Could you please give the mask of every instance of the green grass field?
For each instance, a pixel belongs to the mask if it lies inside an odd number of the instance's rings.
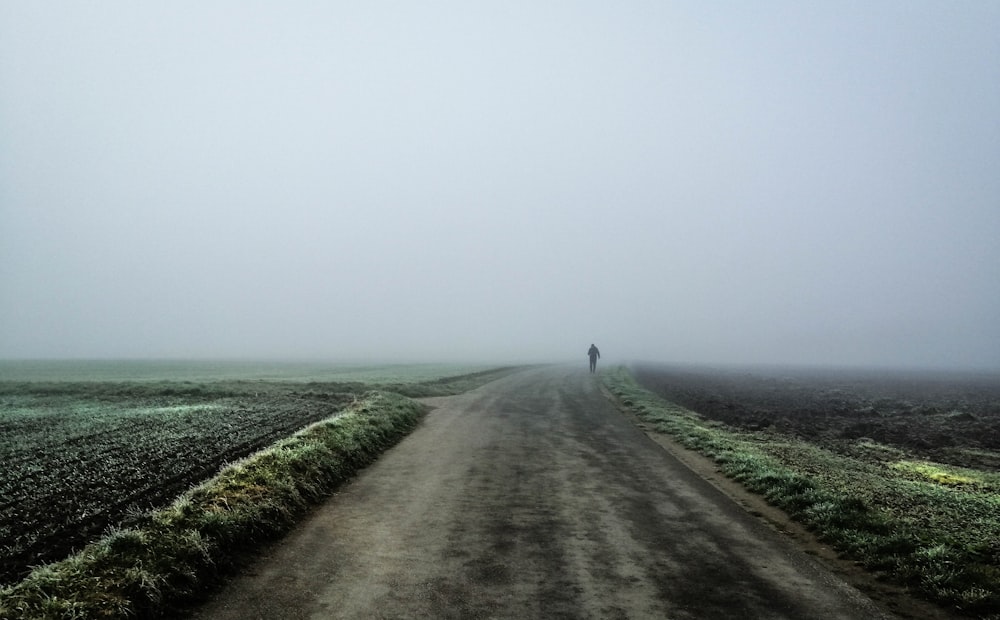
[[[11,361],[0,360],[0,382],[184,382],[197,383],[233,381],[350,382],[381,383],[412,383],[477,372],[492,369],[496,366],[477,364],[363,364],[324,362],[282,362],[223,360],[215,361],[193,360],[63,360]]]

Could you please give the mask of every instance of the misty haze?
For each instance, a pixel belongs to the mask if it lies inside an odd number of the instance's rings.
[[[999,7],[994,3],[882,2],[864,6],[823,3],[534,3],[410,5],[406,3],[245,5],[234,2],[149,6],[110,2],[84,6],[4,3],[0,16],[0,357],[10,359],[292,359],[471,362],[580,360],[595,341],[609,363],[638,359],[674,362],[997,368],[1000,364],[1000,174]]]

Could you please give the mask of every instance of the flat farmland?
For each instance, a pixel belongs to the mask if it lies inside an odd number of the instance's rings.
[[[881,446],[905,455],[953,465],[996,471],[1000,468],[1000,373],[867,370],[827,370],[792,368],[718,368],[671,366],[645,364],[632,369],[638,382],[645,388],[706,417],[746,430],[770,430],[805,439],[840,451],[861,455],[866,454],[866,447]]]
[[[125,527],[144,512],[164,506],[185,490],[215,474],[224,464],[244,457],[314,422],[334,416],[364,392],[378,387],[422,396],[463,388],[494,374],[486,372],[455,376],[479,368],[452,366],[339,366],[232,363],[186,365],[180,362],[98,363],[61,362],[1,365],[0,384],[0,584],[22,579],[32,566],[59,560],[115,527]],[[315,381],[326,376],[335,381]]]
[[[0,580],[9,582],[25,576],[28,566],[57,560],[103,533],[108,526],[124,523],[130,515],[166,504],[189,486],[214,474],[226,462],[239,459],[306,425],[335,414],[352,396],[344,393],[306,394],[289,391],[282,394],[229,391],[210,393],[167,387],[97,385],[61,388],[57,393],[20,393],[8,387],[0,389],[0,548]]]
[[[1000,618],[1000,380],[997,373],[962,373],[655,366],[646,364],[633,367],[633,375],[643,392],[628,388],[629,379],[609,373],[611,386],[656,432],[664,432],[713,459],[719,470],[780,508],[855,565],[864,567],[877,577],[962,615],[980,618]]]

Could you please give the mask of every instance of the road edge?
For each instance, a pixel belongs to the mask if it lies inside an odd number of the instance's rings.
[[[215,591],[218,586],[264,546],[281,538],[301,521],[302,517],[416,428],[431,408],[405,396],[373,390],[344,410],[221,469],[215,476],[189,489],[168,506],[145,515],[132,527],[115,530],[63,560],[36,568],[22,581],[0,588],[0,618],[153,618],[172,617]]]
[[[809,530],[794,520],[784,511],[770,504],[762,497],[748,490],[739,483],[727,477],[712,459],[682,445],[667,434],[656,431],[613,394],[601,380],[597,383],[603,396],[651,440],[692,472],[710,484],[767,527],[791,540],[805,553],[813,557],[834,574],[868,597],[886,612],[905,619],[924,620],[960,620],[968,617],[950,613],[931,603],[915,598],[902,587],[885,582],[853,561],[843,558],[830,546],[822,542]]]

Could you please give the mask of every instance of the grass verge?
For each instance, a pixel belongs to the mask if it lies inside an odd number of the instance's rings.
[[[34,618],[45,619],[147,617],[163,617],[196,598],[237,564],[241,556],[262,542],[286,532],[310,506],[317,503],[415,427],[426,407],[395,393],[370,392],[337,416],[314,424],[254,455],[225,467],[217,476],[183,494],[171,505],[140,519],[135,525],[115,531],[66,560],[35,569],[26,579],[0,591],[0,618]]]
[[[656,431],[669,434],[683,445],[715,460],[724,473],[801,522],[840,553],[885,578],[904,585],[914,594],[969,616],[1000,619],[1000,480],[993,474],[901,460],[868,461],[835,452],[779,433],[738,431],[669,402],[638,386],[626,369],[620,367],[602,375],[606,386],[617,398]]]

